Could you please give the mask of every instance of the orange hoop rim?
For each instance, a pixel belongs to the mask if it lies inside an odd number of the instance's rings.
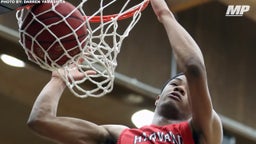
[[[143,0],[143,4],[141,7],[140,4],[136,6],[136,7],[129,11],[125,12],[120,15],[121,14],[116,14],[100,16],[84,16],[85,19],[89,19],[89,22],[96,23],[102,22],[106,22],[110,21],[114,18],[118,16],[118,20],[121,20],[129,18],[133,16],[135,12],[139,11],[143,11],[148,5],[149,4],[149,0]],[[36,4],[29,4],[27,5],[26,5],[16,9],[16,10],[20,10],[25,8],[26,9],[30,9]]]
[[[149,0],[144,0],[143,4],[142,6],[138,5],[136,7],[129,11],[122,13],[121,15],[119,14],[106,15],[102,16],[86,16],[83,18],[88,19],[89,19],[89,22],[96,23],[102,22],[106,22],[110,21],[114,18],[118,16],[118,20],[121,20],[126,19],[132,17],[134,13],[138,11],[142,11],[148,6],[149,2]]]

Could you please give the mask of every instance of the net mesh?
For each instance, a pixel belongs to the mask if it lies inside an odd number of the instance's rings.
[[[22,9],[17,11],[16,15],[18,22],[20,37],[20,43],[24,49],[29,59],[44,69],[51,71],[55,71],[58,70],[72,93],[79,97],[83,98],[88,96],[99,97],[104,95],[112,91],[114,83],[114,74],[117,63],[117,57],[123,41],[128,35],[131,30],[139,20],[141,16],[141,11],[148,5],[148,0],[144,0],[139,3],[133,0],[127,0],[123,1],[117,0],[90,0],[82,0],[84,1],[79,1],[77,5],[73,4],[75,8],[71,10],[68,14],[64,15],[58,11],[58,7],[61,3],[59,2],[50,4],[51,8],[39,13],[37,13],[31,9]],[[52,23],[47,23],[40,20],[40,16],[48,13],[53,12],[61,18],[59,20]],[[81,13],[84,19],[78,26],[73,26],[68,19],[69,18],[78,11]],[[70,31],[60,34],[55,32],[59,25],[65,25]],[[83,78],[75,79],[71,76],[75,69],[84,74]],[[90,75],[84,72],[91,70],[96,71],[96,74]],[[83,37],[78,33],[82,31],[87,34]],[[67,44],[70,39],[72,36],[72,44]],[[44,41],[44,39],[51,39],[50,44],[49,41]],[[85,27],[87,27],[85,31],[81,30]],[[95,6],[95,1],[99,4]],[[38,26],[34,26],[36,22]],[[35,29],[40,29],[37,31],[33,30]]]

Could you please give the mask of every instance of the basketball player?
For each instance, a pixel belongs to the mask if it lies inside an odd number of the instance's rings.
[[[34,105],[28,121],[28,124],[34,131],[43,136],[59,143],[70,144],[154,144],[222,144],[222,125],[220,119],[214,110],[211,101],[210,94],[208,88],[206,71],[202,54],[197,44],[179,23],[175,19],[164,0],[151,0],[151,4],[158,19],[163,25],[168,35],[172,47],[176,57],[177,62],[183,73],[169,81],[163,89],[161,93],[157,98],[155,103],[156,107],[152,125],[146,126],[139,129],[132,129],[122,125],[98,125],[85,120],[68,117],[60,117],[56,116],[57,106],[63,92],[66,86],[64,82],[55,71],[52,74],[52,78],[40,93]],[[84,75],[74,69],[73,74],[74,79],[80,79]],[[88,71],[87,74],[94,74],[94,71]]]

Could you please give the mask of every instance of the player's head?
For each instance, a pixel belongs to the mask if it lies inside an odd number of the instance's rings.
[[[167,82],[164,86],[162,90],[160,95],[158,96],[155,105],[156,103],[156,112],[165,117],[170,119],[183,120],[189,119],[191,116],[191,112],[190,105],[188,97],[189,92],[188,91],[187,79],[183,73],[181,73],[168,80]]]

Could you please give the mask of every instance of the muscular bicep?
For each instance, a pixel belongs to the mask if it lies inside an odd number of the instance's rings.
[[[221,138],[222,133],[221,122],[218,116],[214,110],[212,104],[210,93],[208,87],[206,72],[204,67],[197,67],[187,72],[186,75],[187,78],[190,96],[190,100],[192,111],[192,118],[191,123],[196,132],[200,135],[200,141],[203,141],[207,143],[214,143],[218,144],[222,142],[221,141],[222,137]]]
[[[210,94],[208,88],[207,80],[205,75],[203,71],[200,75],[190,74],[186,74],[188,75],[187,78],[188,82],[189,92],[190,97],[189,97],[192,109],[192,118],[195,123],[200,126],[201,125],[207,124],[210,119],[211,119],[212,113],[212,108],[213,110]]]
[[[111,141],[111,137],[107,130],[103,127],[90,122],[79,119],[66,117],[51,117],[53,118],[49,118],[42,120],[35,121],[34,124],[32,122],[32,127],[38,134],[54,141],[60,142],[66,144],[99,144],[104,143],[107,141]]]

